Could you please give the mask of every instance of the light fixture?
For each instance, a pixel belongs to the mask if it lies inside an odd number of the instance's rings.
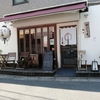
[[[0,29],[0,39],[4,41],[4,45],[6,41],[8,41],[11,35],[11,31],[8,27],[7,29],[7,26],[3,25]]]

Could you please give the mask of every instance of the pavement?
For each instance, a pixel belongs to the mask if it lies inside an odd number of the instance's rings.
[[[36,77],[22,76],[10,75],[6,75],[0,74],[0,100],[100,100],[100,77]]]

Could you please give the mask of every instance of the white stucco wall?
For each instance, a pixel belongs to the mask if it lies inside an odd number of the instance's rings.
[[[100,53],[100,46],[99,48],[100,44],[100,12],[99,14],[100,10],[100,5],[96,5],[94,6],[90,6],[89,9],[88,16],[86,17],[83,15],[87,13],[81,13],[80,15],[80,19],[78,27],[79,27],[78,33],[80,34],[78,36],[80,44],[79,45],[79,49],[82,50],[86,50],[86,55],[87,63],[90,64],[91,64],[94,59],[98,61],[99,65],[100,63],[100,57],[99,59]],[[84,38],[83,36],[82,29],[84,29],[84,22],[88,22],[89,20],[90,26],[90,38]]]
[[[4,24],[5,25],[11,30],[11,36],[9,40],[9,41],[4,44],[4,42],[0,40],[0,49],[4,50],[3,51],[2,53],[15,52],[16,52],[16,59],[18,59],[17,55],[18,55],[17,42],[17,32],[16,28],[12,27],[10,23],[6,23],[6,24],[2,22],[1,21],[0,26],[1,28]]]

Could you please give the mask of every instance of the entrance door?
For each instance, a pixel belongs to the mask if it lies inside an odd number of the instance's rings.
[[[62,67],[77,67],[77,45],[68,45],[64,46],[61,46],[61,61]]]
[[[63,27],[65,28],[61,28],[61,36],[60,34],[61,38],[61,42],[60,44],[61,52],[61,67],[77,67],[77,47],[76,32],[76,27],[65,27],[67,28]]]

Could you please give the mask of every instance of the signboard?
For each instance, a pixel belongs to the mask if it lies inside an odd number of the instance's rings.
[[[92,60],[92,71],[99,71],[98,64],[98,62],[94,60],[93,62]]]
[[[43,63],[43,70],[46,71],[52,71],[53,69],[53,51],[46,51],[44,52]]]
[[[85,33],[84,31],[84,36],[85,38],[89,38],[90,36],[90,29],[89,22],[85,22],[84,25],[84,29]]]

